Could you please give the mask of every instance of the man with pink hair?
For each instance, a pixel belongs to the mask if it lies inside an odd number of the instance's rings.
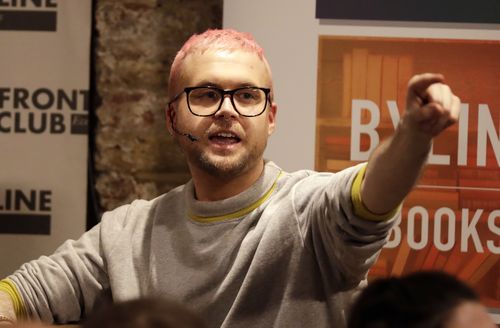
[[[232,30],[211,30],[190,38],[178,53],[173,63],[168,86],[167,129],[185,154],[192,178],[188,183],[150,201],[139,200],[104,214],[101,222],[78,240],[66,242],[52,255],[26,264],[2,282],[0,288],[0,315],[12,321],[22,315],[50,322],[77,321],[86,316],[104,292],[118,302],[146,296],[163,296],[182,303],[197,311],[211,327],[343,327],[345,313],[352,294],[365,279],[399,214],[400,204],[416,182],[428,155],[433,137],[457,120],[460,101],[443,82],[442,75],[427,73],[413,77],[409,83],[406,110],[393,136],[380,145],[368,161],[334,174],[309,171],[285,172],[277,164],[263,158],[264,148],[276,125],[277,106],[275,102],[270,68],[261,48],[250,35]]]

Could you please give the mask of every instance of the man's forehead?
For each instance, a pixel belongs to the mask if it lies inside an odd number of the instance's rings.
[[[270,76],[268,68],[266,64],[258,54],[246,51],[236,50],[207,50],[205,51],[199,51],[191,53],[184,59],[181,76],[182,80],[189,83],[194,82],[201,82],[205,80],[208,82],[219,83],[226,79],[241,80],[237,83],[243,84],[270,83]]]
[[[198,51],[188,54],[184,60],[185,67],[189,67],[191,65],[198,65],[208,63],[235,64],[239,64],[244,66],[257,67],[265,67],[264,61],[255,53],[250,52],[241,50],[228,50],[223,49],[219,50],[212,50]]]

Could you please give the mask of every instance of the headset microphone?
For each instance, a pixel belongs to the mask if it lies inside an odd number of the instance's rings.
[[[172,129],[176,134],[187,137],[191,142],[194,142],[199,140],[199,138],[192,135],[193,134],[185,133],[181,132],[177,130],[175,126],[174,127],[173,119],[171,119],[171,125]]]
[[[187,138],[192,142],[198,141],[199,139],[199,138],[188,133],[185,133],[178,131],[174,125],[174,120],[172,116],[172,112],[170,112],[166,111],[165,113],[170,116],[171,127],[174,132],[179,135],[183,136]],[[170,109],[171,102],[170,102],[168,106],[169,106]]]

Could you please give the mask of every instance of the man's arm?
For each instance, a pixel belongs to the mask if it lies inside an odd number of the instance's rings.
[[[396,208],[403,200],[416,183],[424,166],[431,147],[432,139],[458,120],[460,105],[460,99],[452,93],[450,88],[443,83],[444,79],[442,75],[428,73],[415,76],[409,81],[406,110],[393,136],[381,144],[374,152],[369,160],[361,190],[361,198],[366,208],[371,212],[377,214],[384,214]]]
[[[102,256],[104,252],[101,248],[100,224],[85,233],[77,240],[69,240],[64,243],[50,256],[44,256],[24,264],[10,276],[0,282],[0,313],[13,321],[20,320],[39,320],[48,323],[64,323],[80,320],[85,311],[91,310],[101,290],[108,287],[108,281],[103,264],[104,260]]]
[[[1,291],[0,292],[0,326],[3,325],[9,325],[12,323],[8,320],[16,321],[16,315],[14,310],[14,306],[11,299],[10,295],[5,292]]]

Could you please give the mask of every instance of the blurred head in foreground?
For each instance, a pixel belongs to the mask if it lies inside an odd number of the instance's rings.
[[[108,304],[100,308],[89,316],[87,320],[83,323],[83,328],[145,328],[202,328],[206,327],[200,317],[190,310],[180,304],[160,298],[150,298],[146,299],[139,299],[118,303]]]
[[[377,280],[368,285],[363,291],[352,307],[350,312],[348,328],[391,328],[395,327],[418,328],[497,328],[490,316],[474,291],[468,286],[454,277],[443,272],[418,272],[402,277],[393,277]]]

